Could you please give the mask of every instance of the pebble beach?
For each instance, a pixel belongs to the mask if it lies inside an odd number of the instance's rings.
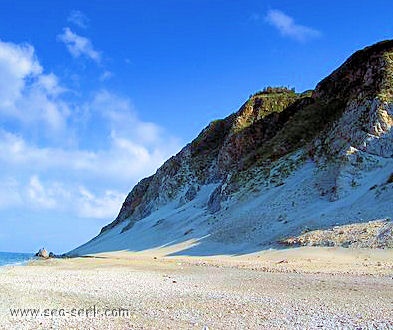
[[[250,255],[238,256],[191,257],[184,256],[168,257],[168,251],[155,250],[141,253],[119,252],[82,258],[41,260],[31,262],[25,266],[8,266],[0,268],[0,329],[338,329],[393,329],[393,253],[389,250],[383,250],[303,247],[295,249],[275,251],[266,251]],[[38,315],[12,315],[11,311],[20,313],[20,309],[33,309],[38,311]],[[70,315],[75,313],[90,309],[90,314]]]

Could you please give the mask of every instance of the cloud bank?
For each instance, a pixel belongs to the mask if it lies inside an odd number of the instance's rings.
[[[69,98],[70,90],[62,85],[55,73],[47,73],[38,60],[33,46],[0,41],[0,151],[0,179],[2,183],[0,187],[0,211],[20,210],[26,213],[32,212],[53,211],[73,217],[110,220],[115,217],[128,191],[138,180],[150,174],[179,148],[178,141],[154,123],[144,121],[139,118],[130,100],[105,89],[92,92],[90,97],[76,101]],[[75,42],[72,47],[80,47],[79,51],[94,57],[94,52],[89,44]],[[79,39],[70,30],[66,30],[64,35],[73,36],[68,40]],[[82,54],[74,49],[75,54]]]

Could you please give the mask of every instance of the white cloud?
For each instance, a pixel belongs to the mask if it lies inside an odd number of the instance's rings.
[[[123,136],[121,129],[118,131],[112,130],[107,137],[103,131],[103,135],[107,140],[107,147],[99,150],[89,149],[65,149],[61,147],[41,147],[28,143],[20,136],[4,131],[0,131],[0,163],[14,172],[28,170],[49,175],[54,172],[61,174],[67,173],[68,177],[82,177],[86,180],[94,180],[94,178],[107,179],[116,184],[126,181],[130,183],[135,182],[143,176],[149,175],[171,155],[178,150],[178,145],[174,139],[165,135],[159,136],[153,141],[154,133],[147,132],[147,144],[132,137]],[[136,132],[135,137],[140,136],[140,132]],[[130,121],[131,125],[138,122]],[[142,129],[134,126],[137,131]]]
[[[86,57],[96,62],[96,63],[100,63],[101,59],[101,55],[100,52],[96,51],[93,46],[91,41],[88,38],[80,36],[70,30],[69,26],[63,29],[63,33],[58,35],[58,40],[62,41],[66,46],[69,51],[73,57],[78,58],[82,56]]]
[[[286,14],[279,10],[269,10],[265,18],[268,23],[278,29],[280,33],[284,36],[286,36],[299,41],[303,42],[312,38],[319,37],[321,32],[312,28],[295,23],[294,19]]]
[[[115,217],[126,195],[133,185],[142,178],[153,173],[168,157],[178,150],[179,146],[176,140],[154,123],[144,121],[139,118],[130,100],[105,90],[94,92],[90,100],[83,99],[78,103],[68,101],[67,88],[61,85],[57,76],[52,73],[47,74],[38,61],[32,46],[0,42],[0,88],[0,100],[7,103],[0,103],[0,119],[4,123],[0,129],[0,207],[1,211],[18,209],[19,211],[52,212],[54,217],[58,214],[66,214],[71,217],[104,218],[108,221]],[[73,144],[68,143],[68,137],[73,137]],[[7,88],[7,93],[2,92]]]
[[[49,189],[45,189],[37,175],[35,175],[30,178],[29,184],[27,188],[27,195],[34,209],[35,208],[52,209],[56,208],[58,204],[57,202],[58,198],[56,198],[59,194],[60,191],[63,191],[59,185],[56,187],[55,185]]]
[[[29,77],[33,77],[38,75],[42,72],[42,68],[38,62],[34,54],[34,48],[29,45],[17,45],[0,41],[0,70],[1,74],[0,85],[0,107],[3,108],[12,107],[16,100],[20,97],[25,84],[25,79]]]
[[[68,90],[64,88],[59,85],[58,77],[52,73],[46,75],[42,74],[38,76],[37,86],[38,86],[44,90],[48,95],[53,96],[57,96],[67,91]]]
[[[64,129],[69,110],[67,105],[59,100],[58,96],[66,90],[59,85],[57,77],[53,74],[44,74],[42,68],[35,55],[34,48],[30,45],[26,44],[20,45],[0,41],[0,115],[6,120],[17,120],[25,125],[32,124],[45,124],[50,129],[50,133]]]
[[[3,184],[0,188],[0,209],[14,208],[37,211],[42,210],[49,211],[51,210],[68,214],[82,218],[107,219],[113,219],[117,214],[126,196],[125,193],[112,190],[106,190],[97,194],[93,193],[83,186],[78,187],[69,183],[62,183],[54,181],[44,182],[36,175],[32,175],[24,185],[18,182],[14,179],[5,180]]]
[[[88,218],[113,218],[118,213],[123,202],[125,198],[125,194],[120,193],[116,191],[108,190],[106,191],[100,196],[95,195],[89,191],[84,187],[80,187],[79,191],[80,195],[79,202],[77,206],[78,207],[77,212],[78,216]]]
[[[72,10],[70,14],[67,19],[68,21],[69,22],[74,24],[79,27],[84,29],[87,28],[89,21],[89,20],[81,11],[77,10]]]
[[[2,182],[0,186],[0,209],[10,208],[14,208],[23,204],[23,197],[21,196],[19,184],[15,179],[7,177],[2,177]]]
[[[122,136],[121,129],[118,134],[114,129],[108,137],[108,145],[106,149],[96,150],[65,149],[61,147],[41,147],[28,143],[20,136],[4,131],[0,131],[0,166],[1,170],[0,181],[9,183],[3,185],[0,190],[0,196],[7,196],[0,203],[0,210],[14,207],[62,211],[82,217],[111,219],[115,217],[126,195],[133,185],[142,178],[153,173],[171,154],[178,150],[178,145],[174,143],[170,137],[160,136],[150,147],[132,139]]]
[[[113,73],[111,71],[105,70],[101,75],[99,78],[100,81],[105,81],[111,78],[112,76],[113,78]]]
[[[42,183],[38,176],[34,175],[30,179],[26,189],[19,194],[25,193],[24,199],[30,206],[33,210],[41,209],[61,211],[66,213],[73,214],[78,217],[84,218],[107,219],[113,219],[119,211],[126,194],[112,190],[106,190],[98,194],[93,193],[83,186],[77,187],[71,184],[52,182]]]
[[[145,145],[155,145],[165,149],[165,145],[172,144],[173,140],[163,141],[161,137],[165,134],[164,133],[161,128],[152,122],[146,122],[142,121],[137,117],[133,106],[128,99],[119,97],[105,90],[100,90],[89,105],[91,114],[95,116],[94,121],[99,121],[99,117],[106,122],[110,129],[112,137],[126,137],[127,139],[131,139]]]

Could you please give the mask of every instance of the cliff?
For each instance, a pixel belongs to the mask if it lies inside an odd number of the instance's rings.
[[[253,251],[273,245],[289,236],[298,235],[306,228],[323,229],[331,226],[389,218],[393,212],[393,184],[388,180],[393,171],[393,138],[391,129],[393,122],[393,40],[384,41],[356,52],[341,66],[316,86],[315,90],[301,93],[283,88],[268,88],[251,96],[238,111],[221,120],[212,121],[194,140],[166,162],[153,176],[144,179],[134,187],[127,197],[117,218],[103,229],[97,237],[70,253],[81,254],[123,249],[137,250],[178,243],[192,238],[196,243],[187,253],[203,254],[210,253],[240,253]]]

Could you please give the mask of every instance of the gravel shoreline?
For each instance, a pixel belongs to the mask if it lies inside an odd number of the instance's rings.
[[[147,253],[115,253],[89,258],[35,261],[26,266],[10,266],[0,268],[0,329],[213,329],[393,329],[393,268],[391,251],[334,249],[328,248],[301,248],[280,251],[266,251],[258,254],[235,257],[224,256],[208,257],[165,257],[166,251],[151,251]],[[10,308],[37,308],[42,313],[44,309],[68,312],[74,309],[88,309],[94,307],[101,312],[127,311],[127,315],[89,315],[73,316],[69,315],[39,316],[10,316]]]

